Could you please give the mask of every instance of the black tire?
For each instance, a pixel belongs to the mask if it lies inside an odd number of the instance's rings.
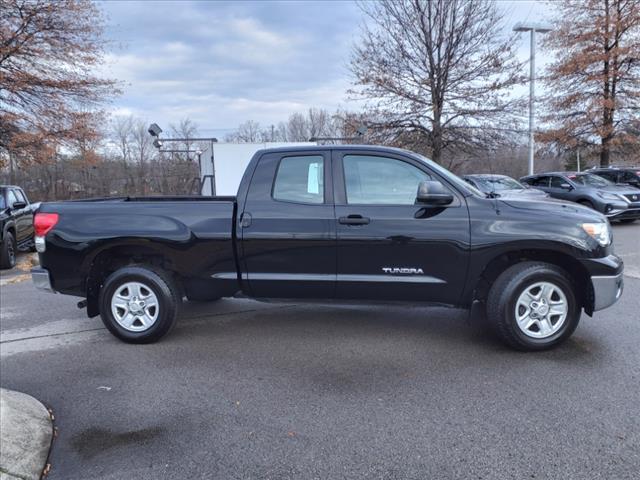
[[[135,265],[122,268],[111,274],[106,280],[100,291],[99,299],[100,313],[103,323],[112,334],[121,340],[128,343],[151,343],[157,341],[169,332],[175,325],[181,300],[181,296],[171,276],[161,269],[156,267],[145,265]],[[130,328],[143,329],[138,331],[132,331],[124,327],[116,318],[112,310],[112,300],[116,292],[126,284],[132,282],[142,285],[147,290],[153,293],[157,300],[157,310],[151,310],[157,317],[153,323],[146,329],[140,318],[144,316],[131,313],[133,317],[137,317]],[[134,311],[127,307],[126,314]]]
[[[581,308],[575,294],[575,288],[568,275],[563,269],[547,263],[528,261],[511,266],[500,275],[493,284],[490,290],[487,301],[487,320],[504,343],[513,348],[524,351],[537,351],[552,348],[565,341],[575,330],[580,320]],[[545,338],[535,338],[525,333],[518,325],[516,318],[516,306],[519,296],[528,288],[539,282],[547,282],[560,289],[566,298],[567,304],[566,318],[557,331]]]
[[[629,224],[634,222],[638,219],[622,219],[618,221],[622,224]]]
[[[579,200],[578,203],[582,205],[591,209],[595,209],[595,207],[593,203],[591,201],[587,200]]]
[[[0,268],[5,269],[9,269],[13,268],[16,264],[17,246],[15,238],[11,232],[6,232],[4,238],[2,242],[0,253]]]

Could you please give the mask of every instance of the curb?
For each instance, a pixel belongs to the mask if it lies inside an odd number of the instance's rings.
[[[6,389],[0,387],[0,480],[20,479],[25,480],[40,480],[46,464],[53,436],[53,426],[50,413],[44,405],[34,398],[26,394]]]

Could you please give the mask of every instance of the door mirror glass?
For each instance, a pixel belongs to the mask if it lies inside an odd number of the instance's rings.
[[[450,204],[453,200],[453,195],[439,181],[429,180],[420,182],[417,193],[416,202],[422,204],[437,205],[441,206]]]
[[[559,186],[563,189],[568,190],[573,190],[573,187],[568,183],[563,183]]]
[[[17,201],[13,203],[12,208],[13,209],[17,210],[25,208],[27,206],[25,202],[21,201]]]

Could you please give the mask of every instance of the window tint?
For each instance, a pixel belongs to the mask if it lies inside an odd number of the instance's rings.
[[[547,176],[541,176],[543,177],[539,177],[529,180],[529,182],[528,183],[533,186],[540,187],[548,187],[549,185],[549,177]]]
[[[552,176],[551,179],[550,187],[553,188],[561,188],[562,184],[567,183],[568,183],[566,180],[561,177],[557,176]]]
[[[639,177],[635,174],[627,171],[628,172],[621,172],[621,181],[626,182],[637,182]]]
[[[617,172],[606,172],[602,171],[604,172],[595,172],[595,174],[613,182],[617,182]]]
[[[284,157],[280,162],[274,184],[273,193],[273,198],[276,200],[306,203],[315,203],[320,204],[324,202],[324,160],[322,156],[296,156],[294,157]]]
[[[346,155],[343,159],[347,203],[352,204],[408,205],[415,204],[419,182],[432,179],[429,175],[411,164],[397,159],[373,156],[355,155]]]
[[[17,189],[13,190],[17,200],[22,202],[26,203],[26,200],[24,196],[20,190]]]
[[[7,198],[7,202],[9,206],[12,206],[17,200],[18,202],[17,198],[14,193],[12,189],[8,190]]]

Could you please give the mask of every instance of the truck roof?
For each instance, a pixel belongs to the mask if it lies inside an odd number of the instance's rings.
[[[315,145],[293,146],[289,146],[269,148],[259,150],[260,153],[273,152],[304,151],[329,151],[333,150],[350,151],[375,150],[380,152],[397,153],[416,155],[416,153],[408,150],[394,147],[375,145],[363,145],[359,144],[357,145]]]

